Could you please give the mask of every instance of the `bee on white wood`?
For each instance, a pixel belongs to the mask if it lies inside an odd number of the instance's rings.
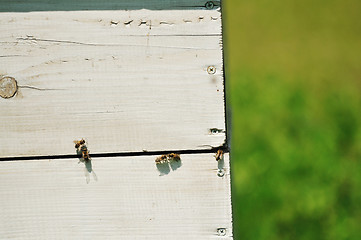
[[[180,155],[175,153],[171,153],[167,155],[168,157],[169,162],[171,160],[179,161],[180,159]]]
[[[156,164],[160,164],[168,162],[168,158],[167,155],[161,155],[161,156],[156,158],[155,160]]]
[[[219,149],[216,154],[215,157],[216,161],[218,161],[222,159],[223,158],[223,154],[224,154],[223,150]]]
[[[180,155],[175,153],[169,153],[171,154],[167,154],[161,155],[162,156],[156,158],[155,160],[156,164],[168,163],[173,160],[178,162],[179,161],[181,160]]]
[[[80,159],[79,160],[78,165],[81,161],[85,165],[84,172],[86,179],[86,180],[87,185],[90,181],[90,173],[92,174],[95,181],[97,181],[98,180],[96,175],[93,169],[91,159],[89,153],[89,151],[86,145],[86,141],[83,139],[79,140],[74,141],[77,155],[82,156],[78,158]]]
[[[89,152],[86,146],[84,145],[82,145],[81,149],[82,157],[85,161],[89,161],[90,159]]]
[[[77,140],[73,141],[75,144],[75,148],[78,149],[79,149],[80,146],[84,144],[85,144],[85,140],[83,139],[79,140],[80,141]]]
[[[168,154],[164,154],[161,156],[156,158],[155,161],[156,164],[168,163],[173,160],[178,162],[179,160],[180,162],[180,155],[176,153],[170,153]]]
[[[170,153],[168,154],[164,154],[160,156],[155,159],[156,165],[157,168],[160,173],[160,176],[167,175],[171,170],[174,171],[178,169],[178,168],[182,166],[182,162],[179,154],[175,153]]]
[[[89,161],[91,160],[90,157],[88,149],[85,143],[86,143],[84,139],[80,139],[82,140],[78,140],[74,141],[75,145],[75,147],[77,150],[77,154],[82,155],[82,159],[81,157],[80,161]]]

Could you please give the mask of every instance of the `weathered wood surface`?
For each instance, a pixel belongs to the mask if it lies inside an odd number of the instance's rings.
[[[0,0],[0,12],[17,12],[40,11],[65,11],[88,10],[130,10],[146,8],[147,9],[159,10],[182,9],[215,9],[220,7],[220,0],[213,1],[201,0],[105,0],[101,1],[97,0],[42,0]]]
[[[191,155],[181,155],[181,164],[171,166],[176,170],[163,168],[159,171],[154,162],[155,156],[104,158],[96,158],[92,160],[92,170],[96,173],[97,182],[91,172],[89,184],[86,180],[83,163],[77,164],[78,159],[56,160],[44,160],[5,162],[0,162],[0,239],[106,239],[193,239],[197,240],[208,239],[232,239],[230,183],[229,166],[229,156],[225,153],[224,166],[215,161],[213,154],[195,154]],[[223,169],[225,174],[222,178],[217,175],[218,168]],[[216,231],[220,228],[225,230],[224,237],[222,230]]]
[[[73,140],[86,138],[91,153],[129,152],[193,149],[208,149],[222,145],[225,141],[224,101],[223,84],[221,34],[221,16],[219,11],[209,10],[161,11],[137,10],[131,11],[34,12],[28,13],[0,13],[0,75],[14,77],[17,81],[19,88],[16,96],[8,99],[0,98],[0,157],[55,155],[75,154]],[[217,69],[214,75],[207,72],[207,66],[213,66]]]

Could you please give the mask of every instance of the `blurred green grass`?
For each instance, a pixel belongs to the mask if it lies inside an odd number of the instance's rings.
[[[326,0],[315,1],[223,0],[223,6],[225,63],[228,94],[228,101],[232,109],[232,194],[234,222],[234,239],[254,239],[361,239],[361,106],[361,0]]]

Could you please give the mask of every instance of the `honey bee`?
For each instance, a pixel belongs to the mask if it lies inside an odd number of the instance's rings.
[[[216,160],[217,161],[221,160],[223,157],[223,150],[219,149],[216,154],[215,156]]]
[[[90,160],[89,152],[85,143],[85,141],[86,140],[82,139],[78,141],[74,141],[75,145],[75,147],[77,150],[77,154],[82,155],[82,157],[83,161],[87,161]]]
[[[82,139],[78,141],[73,141],[75,144],[75,148],[79,149],[78,148],[82,145],[85,144],[85,140],[83,139]]]
[[[164,163],[168,161],[167,155],[163,155],[161,156],[156,158],[155,160],[156,164],[159,164]]]
[[[168,163],[173,160],[178,161],[176,162],[180,161],[180,155],[175,153],[169,153],[171,154],[167,154],[161,155],[162,156],[156,158],[155,160],[156,164],[159,164],[168,162]]]
[[[83,144],[81,148],[82,158],[86,161],[90,160],[89,152],[86,146],[84,145]]]
[[[173,160],[178,161],[180,160],[180,155],[175,153],[172,153],[168,154],[168,156],[169,160]]]

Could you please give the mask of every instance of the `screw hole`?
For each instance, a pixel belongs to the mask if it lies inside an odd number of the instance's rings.
[[[224,130],[216,128],[211,128],[210,130],[209,128],[209,133],[212,134],[217,134],[225,132],[224,131]]]

